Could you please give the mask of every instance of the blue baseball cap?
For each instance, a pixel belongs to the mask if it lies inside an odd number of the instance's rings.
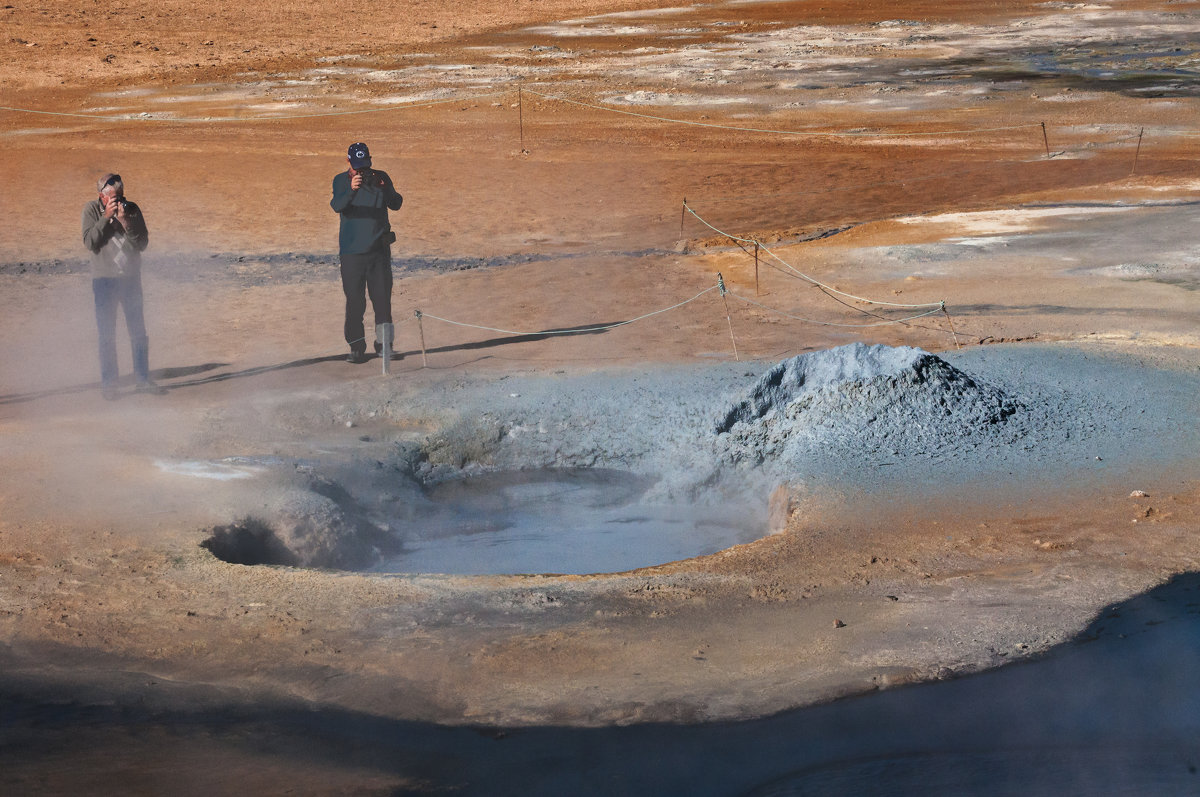
[[[368,147],[365,143],[353,143],[348,149],[348,157],[351,167],[358,169],[371,166],[371,158]]]

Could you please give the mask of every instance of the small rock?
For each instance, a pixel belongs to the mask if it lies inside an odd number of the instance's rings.
[[[348,428],[353,428],[355,424],[354,423],[354,422],[349,420],[345,422],[345,427]]]
[[[1129,498],[1145,498],[1150,496],[1144,491],[1140,490],[1135,490],[1130,493]]]
[[[843,628],[847,625],[839,619],[835,619],[834,624],[834,628]]]

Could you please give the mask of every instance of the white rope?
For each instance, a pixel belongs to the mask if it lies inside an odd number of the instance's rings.
[[[718,286],[712,286],[691,298],[669,307],[654,311],[632,319],[608,325],[573,329],[538,331],[515,331],[478,325],[447,319],[421,311],[421,317],[433,319],[457,326],[472,328],[504,334],[523,336],[542,336],[576,334],[609,330],[634,323],[656,315],[668,312],[688,304],[713,291],[717,290]]]
[[[850,132],[828,131],[801,131],[734,126],[694,121],[653,115],[573,100],[565,97],[543,93],[525,87],[524,91],[543,98],[608,112],[669,123],[736,131],[812,137],[859,137],[872,138],[951,135],[1003,131],[1039,127],[1041,123],[1031,123],[1002,127],[939,131],[911,132]]]
[[[463,97],[455,97],[439,100],[433,100],[390,107],[290,115],[226,117],[165,117],[134,115],[105,115],[50,111],[4,106],[0,106],[0,111],[87,119],[101,121],[110,121],[214,124],[228,122],[254,122],[277,121],[391,112],[488,98],[510,93],[503,91]]]
[[[873,323],[857,324],[826,322],[793,315],[757,302],[729,291],[728,295],[743,302],[794,320],[823,326],[861,328],[874,327],[905,323],[941,312],[942,306],[935,309],[900,319],[882,321]]]
[[[906,304],[867,299],[837,289],[797,270],[756,239],[742,238],[731,234],[717,228],[702,218],[685,202],[683,207],[703,224],[721,235],[740,242],[754,244],[799,277],[825,290],[856,301],[877,305],[913,309],[917,308],[934,307],[941,308],[945,302],[914,304]]]

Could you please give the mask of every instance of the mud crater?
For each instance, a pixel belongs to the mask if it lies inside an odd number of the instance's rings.
[[[430,406],[455,408],[421,441],[378,442],[309,460],[237,458],[238,467],[270,486],[256,492],[260,506],[229,524],[212,528],[203,546],[225,562],[391,573],[495,574],[620,572],[705,555],[758,539],[787,525],[767,516],[782,484],[790,494],[786,505],[794,509],[814,490],[876,489],[884,479],[879,466],[896,465],[915,498],[922,484],[977,478],[981,469],[1006,466],[1005,459],[1058,458],[1077,427],[1092,431],[1105,422],[1095,403],[1077,408],[1069,392],[1025,384],[1008,387],[978,378],[921,349],[853,344],[794,357],[758,372],[731,365],[689,371],[536,377],[453,387],[453,395],[425,396]]]
[[[469,466],[452,478],[421,479],[417,471],[402,464],[377,462],[296,466],[291,485],[268,503],[261,514],[244,516],[231,523],[214,527],[201,545],[222,561],[244,565],[269,565],[391,573],[436,573],[462,575],[539,573],[582,574],[623,571],[708,554],[762,537],[766,532],[763,513],[740,506],[699,507],[654,497],[655,477],[607,468],[541,467],[522,470],[495,470]],[[371,467],[379,473],[363,485],[362,471]],[[358,485],[352,493],[341,484]]]

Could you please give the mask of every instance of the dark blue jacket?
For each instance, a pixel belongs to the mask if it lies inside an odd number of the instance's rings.
[[[378,170],[369,170],[370,181],[365,180],[357,191],[351,189],[349,171],[340,173],[333,178],[331,208],[340,214],[339,249],[340,254],[360,254],[394,241],[388,217],[388,210],[399,210],[404,199],[395,189],[391,179],[385,172]]]

